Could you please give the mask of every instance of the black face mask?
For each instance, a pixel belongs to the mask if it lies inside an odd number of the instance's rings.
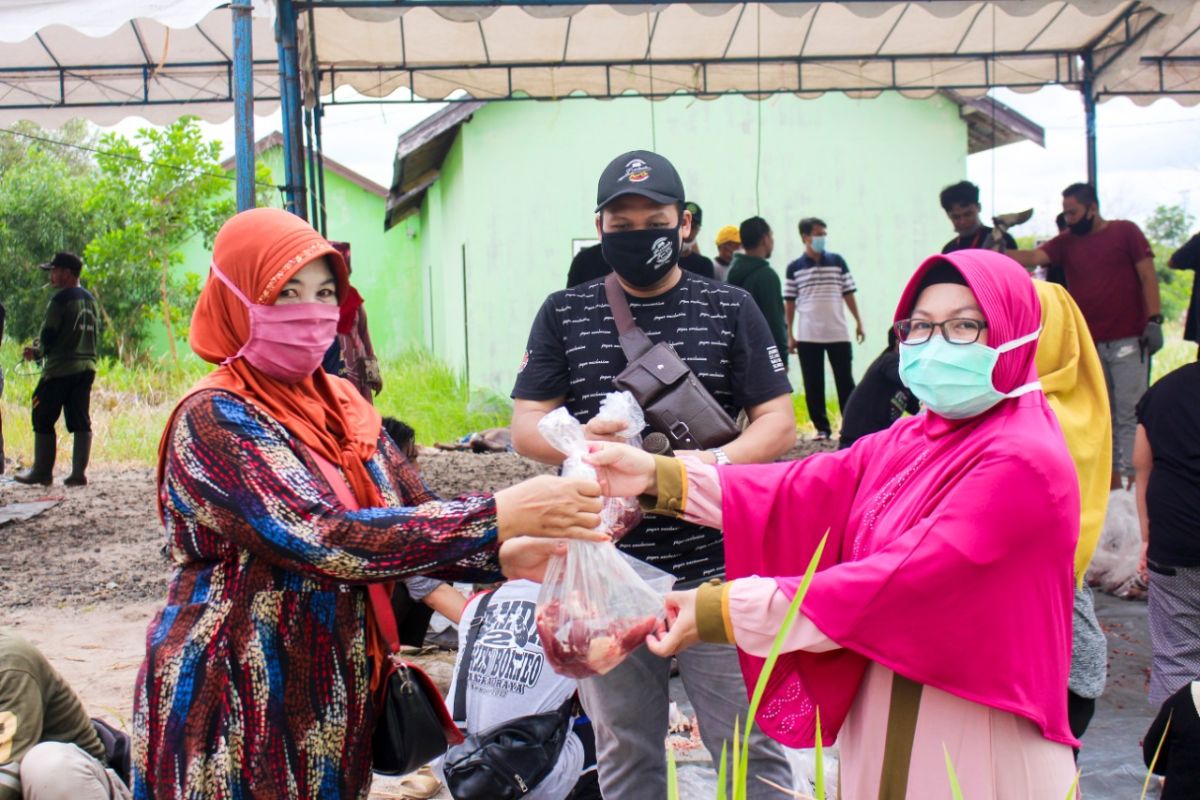
[[[601,233],[601,244],[603,257],[621,279],[633,287],[646,288],[658,283],[678,261],[680,227],[647,229]]]
[[[1083,236],[1088,234],[1092,229],[1094,222],[1094,218],[1085,216],[1078,221],[1069,225],[1068,227],[1071,233],[1078,236]]]

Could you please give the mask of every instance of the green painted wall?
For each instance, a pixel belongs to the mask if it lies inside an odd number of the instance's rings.
[[[380,355],[396,354],[410,347],[420,347],[426,343],[425,299],[418,218],[410,218],[385,233],[383,228],[386,200],[339,175],[325,170],[327,228],[330,239],[349,241],[352,247],[353,283],[364,297],[373,342]],[[182,273],[191,272],[204,277],[207,273],[212,253],[198,236],[186,245]],[[258,158],[271,169],[272,182],[282,184],[284,180],[282,148],[276,147],[265,151]],[[166,356],[168,349],[163,325],[157,322],[152,324],[156,352]],[[277,207],[283,205],[277,192],[269,196],[269,204]],[[184,341],[180,347],[181,356],[191,352]]]
[[[468,370],[471,383],[509,393],[531,322],[548,292],[563,288],[575,238],[593,238],[596,177],[611,158],[629,149],[652,148],[669,157],[680,171],[689,194],[704,209],[702,251],[711,257],[717,228],[760,213],[773,226],[777,248],[772,263],[780,271],[803,251],[796,225],[801,216],[820,215],[830,226],[829,248],[845,256],[857,281],[868,341],[854,353],[859,374],[885,344],[885,332],[905,279],[924,256],[937,251],[953,233],[936,199],[940,188],[965,176],[967,136],[957,105],[941,97],[915,101],[887,92],[872,100],[856,100],[832,93],[814,101],[779,95],[760,103],[732,96],[709,101],[681,97],[653,103],[640,98],[497,103],[485,106],[465,125],[421,211],[421,254],[430,276],[425,301],[427,344],[454,366]],[[469,314],[464,331],[462,287],[464,245]],[[799,374],[792,359],[793,382],[799,388]]]

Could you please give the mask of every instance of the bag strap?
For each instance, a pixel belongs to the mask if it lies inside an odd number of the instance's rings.
[[[485,618],[488,606],[495,592],[490,590],[482,596],[471,621],[461,661],[459,673],[456,680],[453,717],[456,724],[466,725],[466,704],[467,678],[470,668],[475,643]]]
[[[368,596],[376,626],[387,647],[390,654],[394,655],[400,652],[398,628],[391,602],[390,591],[392,584],[371,583],[368,587]],[[358,510],[360,506],[346,482],[332,463],[310,449],[310,453],[324,477],[333,489],[339,500],[350,510]]]
[[[606,278],[604,285],[607,300],[619,333],[620,343],[628,362],[633,362],[653,347],[653,343],[645,333],[638,327],[633,319],[624,291],[620,285],[615,272],[610,272]]]

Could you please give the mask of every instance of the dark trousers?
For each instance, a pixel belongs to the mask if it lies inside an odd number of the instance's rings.
[[[67,430],[72,433],[91,433],[90,406],[90,395],[95,376],[95,371],[85,371],[65,376],[40,379],[32,395],[32,427],[36,434],[53,434],[59,416],[65,414]]]
[[[797,354],[802,377],[808,414],[819,433],[831,434],[831,426],[825,410],[825,382],[824,361],[827,353],[834,376],[840,409],[844,411],[848,399],[855,386],[851,368],[852,351],[850,342],[817,343],[809,342],[797,342]]]
[[[1081,697],[1068,689],[1068,722],[1072,735],[1077,739],[1082,739],[1084,733],[1088,727],[1095,711],[1095,699]],[[1079,751],[1075,747],[1074,752],[1077,760]]]

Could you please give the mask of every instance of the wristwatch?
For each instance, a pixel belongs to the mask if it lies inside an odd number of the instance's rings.
[[[1164,317],[1161,313],[1150,316],[1148,319],[1149,322],[1161,325],[1164,321]]]
[[[724,451],[719,448],[710,448],[709,452],[711,452],[714,456],[718,465],[731,465],[731,461]]]

